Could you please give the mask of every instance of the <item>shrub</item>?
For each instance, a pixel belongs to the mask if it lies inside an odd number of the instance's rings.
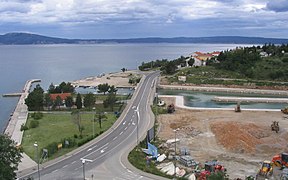
[[[75,139],[79,137],[78,136],[77,134],[74,134],[74,137]]]
[[[29,126],[27,126],[23,124],[22,123],[20,130],[23,131],[30,129],[27,127]]]
[[[36,120],[38,120],[42,118],[43,118],[43,113],[39,112],[33,112],[35,113],[31,114],[31,117]]]
[[[28,127],[32,128],[35,128],[39,126],[39,121],[35,120],[31,120],[30,122],[30,126]]]

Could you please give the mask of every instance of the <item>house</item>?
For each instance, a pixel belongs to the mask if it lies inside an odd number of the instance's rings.
[[[206,53],[198,52],[199,51],[195,52],[191,55],[192,59],[193,57],[195,61],[193,65],[194,66],[206,66],[207,59],[208,60],[212,58],[212,57],[216,57],[215,58],[219,56],[221,52],[217,51],[215,51],[211,53]]]
[[[71,96],[71,93],[57,93],[55,94],[50,94],[50,97],[52,101],[55,101],[58,95],[60,97],[63,102],[67,97]]]

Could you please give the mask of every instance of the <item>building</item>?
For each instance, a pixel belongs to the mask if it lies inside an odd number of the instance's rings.
[[[55,101],[58,95],[60,97],[63,102],[67,97],[71,96],[71,93],[57,93],[55,94],[50,94],[50,97],[52,101]]]
[[[209,53],[195,52],[191,55],[192,59],[193,57],[195,61],[193,65],[194,66],[206,66],[208,60],[212,58],[213,57],[217,58],[221,52],[217,51],[213,51],[215,52]]]

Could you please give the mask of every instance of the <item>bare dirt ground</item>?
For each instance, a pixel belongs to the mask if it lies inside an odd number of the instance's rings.
[[[102,76],[89,77],[82,79],[73,81],[72,84],[72,85],[79,86],[98,86],[99,84],[108,83],[109,85],[113,85],[116,87],[131,87],[134,85],[129,84],[129,79],[133,77],[140,77],[141,75],[136,71],[127,71],[123,72],[119,72],[106,74]]]
[[[175,114],[166,114],[158,116],[158,121],[160,125],[158,137],[164,140],[173,139],[175,134],[174,135],[173,129],[177,128],[181,129],[177,133],[177,138],[181,139],[179,147],[189,147],[191,156],[197,161],[203,163],[208,160],[218,159],[227,169],[230,179],[240,178],[244,179],[247,175],[256,175],[260,165],[259,163],[265,160],[272,160],[272,157],[277,154],[288,150],[288,119],[284,119],[284,115],[280,112],[250,111],[244,111],[237,113],[233,111],[219,110],[191,110],[176,108]],[[272,132],[270,126],[273,121],[279,121],[280,129],[280,133]],[[173,103],[175,98],[160,98],[168,104]]]

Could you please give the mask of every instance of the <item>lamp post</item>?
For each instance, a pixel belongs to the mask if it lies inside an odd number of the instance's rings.
[[[93,139],[95,136],[95,127],[96,113],[96,108],[94,106],[93,109],[95,113],[94,113],[93,126]]]
[[[177,129],[175,129],[173,130],[175,134],[175,143],[174,156],[174,172],[175,174],[174,175],[176,179],[176,134],[179,129],[178,127]]]
[[[88,162],[94,162],[92,160],[81,158],[80,160],[82,161],[83,167],[83,179],[85,180],[85,164],[86,160]]]
[[[38,145],[36,141],[34,144],[35,149],[36,149],[37,163],[38,175],[38,179],[40,180],[40,175],[39,166],[39,162],[38,149]]]

